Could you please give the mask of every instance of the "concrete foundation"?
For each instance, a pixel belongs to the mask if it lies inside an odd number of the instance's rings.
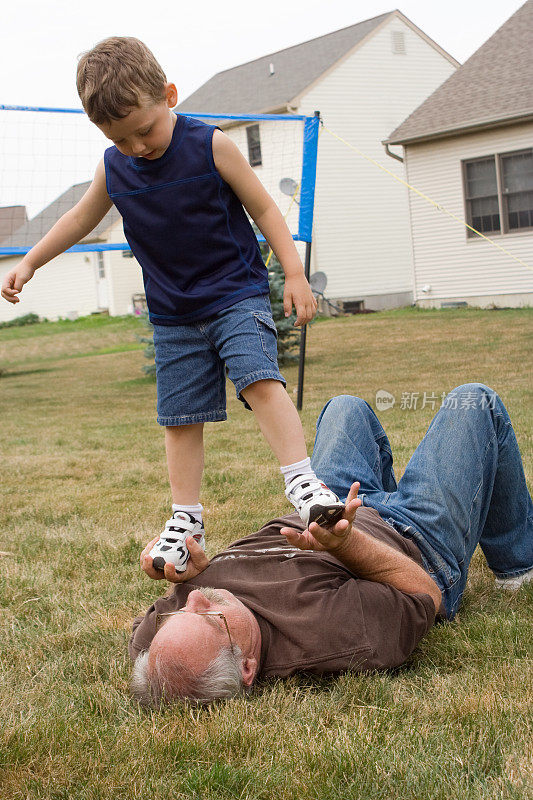
[[[419,297],[416,304],[422,308],[432,308],[451,307],[452,304],[457,306],[466,304],[471,307],[488,308],[500,308],[509,307],[516,308],[533,306],[533,292],[530,293],[482,295],[467,297],[459,297],[455,298],[451,297],[433,298]]]
[[[397,293],[365,296],[364,295],[335,298],[327,298],[336,306],[342,307],[343,303],[352,304],[361,303],[361,310],[366,311],[378,311],[413,305],[413,291],[406,291]],[[319,299],[319,310],[321,314],[335,316],[338,312],[322,299]]]

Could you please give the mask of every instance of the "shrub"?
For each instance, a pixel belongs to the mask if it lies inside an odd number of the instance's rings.
[[[12,320],[0,322],[0,328],[17,327],[33,324],[39,323],[41,321],[39,316],[33,313],[29,313],[18,317],[17,317]]]

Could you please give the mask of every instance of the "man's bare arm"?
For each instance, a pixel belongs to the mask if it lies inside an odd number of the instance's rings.
[[[322,528],[313,522],[303,534],[291,528],[282,528],[282,532],[290,543],[301,549],[308,549],[330,552],[360,578],[386,584],[409,594],[426,593],[433,599],[436,611],[440,608],[442,597],[437,585],[424,569],[407,556],[357,529],[354,523],[356,512],[361,503],[357,498],[359,483],[354,483],[347,498],[344,518],[331,529]]]

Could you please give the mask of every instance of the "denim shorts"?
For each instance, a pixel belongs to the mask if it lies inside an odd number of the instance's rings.
[[[273,320],[268,294],[245,299],[197,323],[171,326],[154,325],[154,338],[157,386],[157,422],[164,426],[176,426],[226,420],[226,372],[235,386],[237,397],[247,405],[240,394],[247,386],[260,380],[273,379],[286,385],[277,365],[277,331]]]

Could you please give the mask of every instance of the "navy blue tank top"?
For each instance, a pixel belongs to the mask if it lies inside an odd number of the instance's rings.
[[[268,276],[254,232],[241,202],[216,170],[212,152],[212,139],[215,127],[178,114],[171,142],[162,157],[153,161],[125,156],[114,146],[105,151],[104,160],[108,194],[123,218],[125,236],[135,257],[142,268],[150,322],[161,325],[179,325],[203,319],[248,297],[269,292]]]

